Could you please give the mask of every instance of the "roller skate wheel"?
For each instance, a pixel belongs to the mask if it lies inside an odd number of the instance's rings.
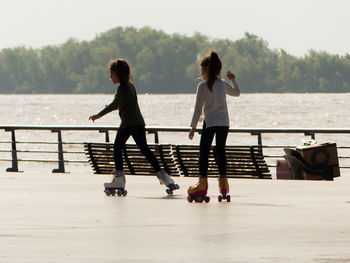
[[[220,196],[222,195],[218,196],[218,202],[222,202],[222,196]]]
[[[187,196],[187,198],[188,202],[192,203],[193,199],[191,196]]]
[[[121,196],[122,195],[122,191],[120,190],[118,190],[117,193],[118,196]]]
[[[116,192],[115,190],[112,190],[110,191],[112,196],[115,196]]]
[[[203,202],[203,198],[200,196],[198,196],[196,202],[202,203]]]
[[[172,195],[173,194],[173,190],[171,189],[166,189],[166,191],[168,195]]]
[[[208,196],[206,196],[204,200],[207,204],[210,200],[210,197]]]
[[[175,184],[175,189],[180,189],[180,186],[177,184]]]
[[[110,190],[106,189],[104,191],[107,196],[110,196],[111,194]]]
[[[124,190],[123,192],[123,196],[126,196],[127,194],[127,190]]]
[[[227,202],[230,202],[231,200],[230,195],[227,195],[226,200],[227,198]]]

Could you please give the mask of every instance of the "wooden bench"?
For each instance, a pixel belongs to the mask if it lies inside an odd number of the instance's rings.
[[[94,173],[99,174],[110,174],[114,168],[113,148],[113,144],[109,143],[84,143],[84,149]],[[155,173],[153,168],[151,165],[135,144],[127,144],[123,151],[123,156],[124,160],[123,164],[123,168],[126,174],[141,175],[154,175]],[[148,146],[155,155],[160,165],[165,171],[173,176],[180,175],[173,160],[172,145],[149,144]]]
[[[156,156],[161,167],[168,173],[173,176],[190,176],[197,177],[199,174],[199,145],[181,145],[159,144],[149,144],[149,147]],[[270,179],[271,175],[266,163],[260,146],[226,146],[227,168],[227,173],[228,177],[237,178],[266,178]],[[107,143],[84,143],[85,152],[95,174],[110,174],[114,168],[113,149],[113,144]],[[124,162],[124,170],[126,174],[143,175],[154,175],[154,171],[152,167],[136,145],[132,144],[127,144],[123,152]],[[214,153],[216,148],[212,146],[208,161],[208,177],[217,177],[219,173]]]
[[[227,170],[227,176],[237,178],[266,178],[270,179],[271,175],[268,167],[266,163],[260,146],[226,146]],[[199,171],[198,163],[199,159],[199,145],[176,145],[175,159],[184,176],[199,176]],[[211,149],[208,160],[208,177],[217,177],[219,173],[217,163],[215,156],[215,145]]]

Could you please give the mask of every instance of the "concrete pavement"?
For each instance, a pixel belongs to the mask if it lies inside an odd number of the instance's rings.
[[[217,203],[217,180],[209,179],[211,203],[188,203],[186,199],[186,189],[198,180],[194,178],[174,178],[181,187],[172,197],[167,197],[164,187],[153,177],[127,176],[128,195],[124,197],[106,197],[103,192],[103,182],[108,180],[110,176],[70,174],[2,173],[0,177],[0,262],[172,262],[314,262],[321,263],[350,262],[350,174],[337,178],[334,182],[324,181],[299,181],[230,179],[232,202]]]

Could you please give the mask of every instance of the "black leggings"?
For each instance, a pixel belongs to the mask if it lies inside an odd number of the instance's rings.
[[[115,166],[116,170],[123,170],[123,161],[122,152],[125,146],[126,142],[131,135],[142,153],[143,153],[150,163],[156,172],[161,170],[158,162],[155,156],[148,147],[146,139],[145,128],[142,124],[137,126],[133,126],[124,128],[118,130],[115,140],[114,145],[114,156]]]
[[[213,139],[214,135],[216,135],[216,155],[218,166],[220,177],[226,177],[226,154],[225,149],[226,141],[228,133],[228,127],[224,126],[217,126],[206,128],[206,125],[204,121],[200,142],[200,148],[199,167],[200,177],[207,177],[208,165],[208,160],[210,149]]]

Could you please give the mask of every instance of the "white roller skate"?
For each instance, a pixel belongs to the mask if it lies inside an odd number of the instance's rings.
[[[168,195],[172,195],[174,190],[176,190],[180,188],[178,184],[175,184],[174,180],[165,172],[162,170],[161,170],[157,172],[157,176],[160,182],[160,184],[164,184],[167,188],[166,191]]]
[[[104,191],[107,196],[111,196],[109,195],[115,196],[116,193],[119,196],[124,195],[122,196],[126,196],[127,194],[127,190],[125,190],[125,185],[126,181],[124,172],[121,170],[114,170],[113,173],[113,178],[111,182],[103,184],[105,189]]]

